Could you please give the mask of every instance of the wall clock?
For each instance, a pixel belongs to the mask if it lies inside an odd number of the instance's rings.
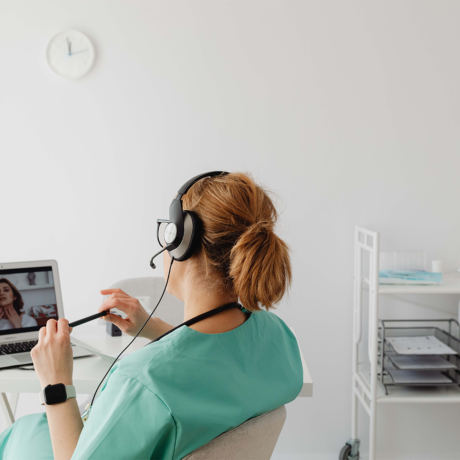
[[[75,30],[66,30],[55,35],[50,41],[47,48],[47,60],[50,67],[55,73],[62,77],[70,79],[76,79],[81,77],[87,73],[93,65],[95,58],[95,52],[93,44],[87,36],[80,32]]]

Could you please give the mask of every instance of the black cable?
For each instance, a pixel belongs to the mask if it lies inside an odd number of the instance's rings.
[[[227,304],[221,306],[194,317],[185,322],[182,323],[145,345],[143,346],[145,347],[160,340],[164,337],[168,335],[178,329],[184,326],[189,326],[194,324],[207,318],[215,315],[224,311],[234,308],[238,308],[242,309],[243,307],[240,303],[235,302]]]
[[[172,256],[170,266],[164,289],[162,294],[157,304],[150,315],[144,323],[133,339],[122,351],[116,358],[106,373],[96,389],[92,399],[90,407],[92,407],[99,388],[104,381],[113,366],[126,349],[130,346],[140,333],[156,310],[164,295],[169,279],[172,266],[175,259]]]

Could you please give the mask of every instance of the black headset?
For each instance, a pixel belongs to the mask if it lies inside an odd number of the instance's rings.
[[[167,249],[172,258],[177,261],[184,261],[190,258],[198,244],[201,237],[202,223],[198,216],[193,212],[188,210],[184,211],[182,204],[182,196],[197,182],[206,177],[230,174],[228,172],[222,171],[213,171],[198,175],[189,180],[180,188],[172,202],[169,209],[169,220],[161,219],[157,219],[157,238],[158,242],[163,249],[151,258],[150,265],[154,270],[156,267],[152,260]]]

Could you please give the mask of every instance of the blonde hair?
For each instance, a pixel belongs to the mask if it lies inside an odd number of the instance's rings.
[[[292,276],[288,245],[273,232],[278,215],[267,190],[256,184],[249,173],[239,172],[205,178],[194,184],[182,198],[184,210],[194,211],[201,220],[203,224],[201,241],[192,257],[205,278],[209,281],[211,289],[223,286],[228,293],[236,294],[245,308],[252,311],[274,308],[274,304],[280,301],[291,284]]]

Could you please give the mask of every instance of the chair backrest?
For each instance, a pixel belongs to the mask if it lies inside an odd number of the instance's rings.
[[[164,289],[165,282],[163,277],[146,277],[144,278],[134,278],[121,280],[113,284],[110,288],[117,288],[121,289],[129,295],[133,297],[150,297],[149,307],[151,311],[156,305]],[[184,303],[167,292],[165,292],[164,296],[154,315],[160,318],[164,321],[172,325],[176,326],[182,323],[184,319]]]
[[[272,411],[251,419],[247,421],[235,428],[222,434],[203,446],[184,457],[183,460],[269,460],[272,454],[286,418],[286,409],[284,405]]]

